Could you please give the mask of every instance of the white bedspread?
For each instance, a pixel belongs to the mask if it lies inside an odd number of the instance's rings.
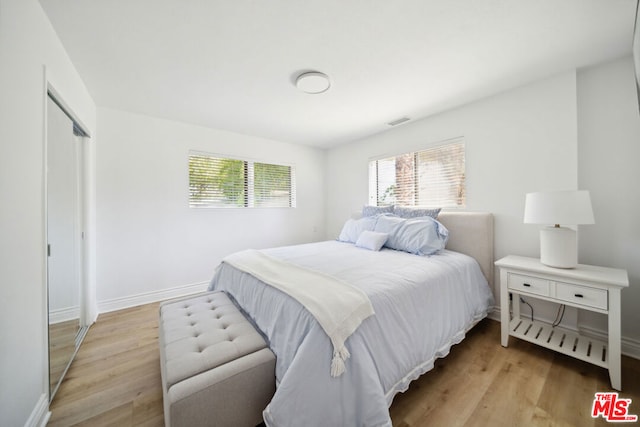
[[[356,248],[353,244],[330,241],[318,243],[265,250],[269,255],[334,276],[361,289],[368,295],[376,314],[364,320],[360,327],[347,341],[352,357],[346,361],[347,371],[337,379],[329,376],[332,347],[331,342],[318,323],[301,304],[274,288],[224,263],[218,267],[209,289],[225,290],[232,295],[265,335],[277,358],[276,369],[277,391],[264,413],[266,424],[271,427],[298,426],[391,426],[388,407],[396,393],[406,390],[411,381],[432,368],[435,358],[447,355],[450,347],[463,339],[466,331],[487,314],[493,304],[493,296],[475,260],[465,255],[449,251],[430,257],[422,257],[385,249],[379,252]]]

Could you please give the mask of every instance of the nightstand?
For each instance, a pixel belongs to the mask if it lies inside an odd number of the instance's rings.
[[[501,327],[501,345],[507,348],[510,335],[608,369],[612,388],[621,391],[621,289],[628,287],[628,276],[625,270],[579,264],[575,269],[562,269],[549,267],[541,264],[539,259],[516,256],[508,256],[495,262],[500,269]],[[547,323],[523,318],[520,314],[520,305],[516,299],[519,295],[548,301],[608,315],[608,342],[584,336],[574,331],[553,326]],[[510,316],[509,306],[510,294],[514,294],[513,316]]]

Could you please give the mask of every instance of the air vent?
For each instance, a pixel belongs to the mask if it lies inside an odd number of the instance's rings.
[[[410,118],[406,117],[402,117],[387,123],[390,126],[395,126],[406,122],[410,120]]]

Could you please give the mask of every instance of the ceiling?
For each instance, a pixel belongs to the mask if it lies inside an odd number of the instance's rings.
[[[265,0],[39,0],[97,105],[282,141],[322,147],[330,147],[387,130],[390,122],[406,115],[411,121],[517,86],[567,70],[582,67],[630,54],[636,4],[636,0]],[[315,69],[329,75],[332,87],[324,93],[312,95],[300,91],[293,85],[298,74]]]

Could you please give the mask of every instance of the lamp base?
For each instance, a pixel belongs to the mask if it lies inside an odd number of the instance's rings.
[[[540,230],[540,253],[541,263],[551,267],[560,268],[574,268],[578,265],[577,258],[577,234],[575,230],[564,227],[547,227]]]

